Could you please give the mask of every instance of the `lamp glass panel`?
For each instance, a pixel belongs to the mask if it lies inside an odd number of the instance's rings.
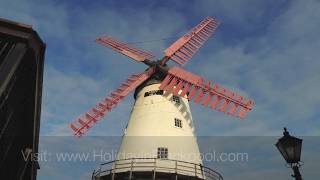
[[[295,150],[294,146],[287,146],[286,148],[286,152],[288,156],[288,160],[290,161],[294,159],[295,158],[295,154],[294,151],[295,153],[294,149]]]
[[[276,145],[281,154],[286,161],[288,162],[288,155],[285,148],[284,144],[280,141],[276,144]]]
[[[294,156],[295,161],[300,161],[301,154],[302,140],[301,139],[297,139],[295,146],[295,158]]]

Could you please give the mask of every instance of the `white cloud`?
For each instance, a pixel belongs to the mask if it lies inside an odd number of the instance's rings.
[[[107,90],[108,78],[103,81],[95,80],[89,77],[81,75],[80,73],[72,73],[70,74],[59,71],[49,66],[46,67],[45,74],[43,95],[43,101],[42,128],[41,133],[48,135],[66,135],[67,131],[70,134],[66,129],[69,122],[85,109],[88,108],[88,105],[94,105],[95,101],[105,95]]]
[[[200,55],[198,59],[207,59],[202,63],[198,63],[194,72],[199,72],[206,77],[222,83],[237,90],[243,91],[256,100],[256,105],[246,121],[251,123],[244,122],[241,127],[238,124],[230,126],[233,131],[228,134],[241,135],[252,135],[256,134],[265,135],[272,135],[272,133],[278,133],[282,126],[290,126],[299,129],[303,126],[305,130],[300,130],[301,133],[309,135],[312,134],[305,129],[313,129],[314,117],[318,112],[320,101],[317,90],[319,89],[320,77],[317,75],[320,69],[320,64],[317,58],[320,45],[320,40],[314,29],[319,29],[320,25],[319,20],[315,18],[320,16],[319,11],[320,3],[317,1],[308,1],[308,3],[296,2],[291,4],[287,10],[273,20],[266,29],[264,34],[245,39],[240,43],[234,44],[231,48],[225,45],[221,46],[214,52]],[[211,115],[205,112],[202,118],[207,118]],[[226,125],[222,122],[219,127]]]
[[[0,9],[1,15],[2,17],[32,25],[36,29],[37,29],[39,33],[47,37],[62,38],[62,39],[68,37],[66,36],[69,32],[68,15],[67,9],[63,5],[55,3],[52,1],[46,1],[36,0],[31,2],[24,0],[2,0],[0,4],[1,4]]]

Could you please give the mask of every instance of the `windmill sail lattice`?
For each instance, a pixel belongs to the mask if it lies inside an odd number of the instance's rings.
[[[150,59],[154,57],[154,55],[150,52],[136,48],[120,41],[113,38],[106,36],[104,36],[97,39],[96,40],[97,44],[98,43],[114,50],[135,60],[141,62],[147,59]]]
[[[183,65],[191,59],[192,57],[198,50],[208,39],[215,31],[219,24],[220,23],[216,20],[210,17],[204,19],[200,24],[195,27],[188,33],[179,39],[168,48],[164,51],[165,55],[167,56],[166,60],[171,59],[177,63],[181,65]]]
[[[209,106],[213,109],[223,112],[229,115],[236,116],[240,118],[244,118],[247,112],[252,109],[253,101],[244,99],[243,97],[217,84],[212,84],[212,81],[206,80],[199,76],[191,73],[182,69],[177,67],[172,67],[168,72],[168,74],[162,83],[159,89],[165,90],[167,94],[171,92],[175,95],[178,95],[184,98],[187,94],[187,98],[191,101],[192,99],[196,103],[200,103],[204,106]]]
[[[155,71],[152,67],[151,69],[150,69],[144,73],[131,75],[120,87],[113,92],[106,98],[102,101],[98,103],[97,104],[96,106],[86,113],[80,116],[77,120],[70,124],[70,128],[74,131],[74,135],[78,136],[78,137],[82,136],[85,132],[101,119],[117,105],[118,103],[138,86],[143,82],[150,77],[150,75]]]

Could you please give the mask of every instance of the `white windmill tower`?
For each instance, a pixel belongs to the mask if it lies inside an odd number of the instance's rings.
[[[233,116],[244,118],[247,112],[252,109],[253,101],[245,99],[241,96],[216,84],[213,84],[208,80],[177,67],[169,68],[166,64],[170,59],[181,65],[185,64],[214,32],[219,24],[215,19],[208,17],[188,33],[179,39],[164,51],[165,55],[161,60],[155,61],[149,60],[154,57],[151,53],[133,47],[107,36],[99,38],[96,41],[100,44],[104,45],[137,61],[144,63],[150,67],[143,73],[132,75],[121,86],[88,112],[84,114],[74,122],[69,125],[76,136],[81,136],[91,127],[101,119],[125,97],[131,92],[135,90],[134,96],[135,101],[128,124],[126,129],[115,161],[102,164],[101,168],[93,173],[93,179],[208,179],[222,179],[221,175],[213,170],[203,166],[201,159],[189,104],[193,99],[195,103],[200,103],[204,106],[209,107]]]

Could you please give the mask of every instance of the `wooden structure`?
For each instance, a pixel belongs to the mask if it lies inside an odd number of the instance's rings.
[[[33,30],[31,26],[3,19],[0,19],[0,155],[0,179],[8,179],[31,180],[36,179],[37,171],[39,164],[35,160],[34,156],[27,156],[36,154],[38,151],[39,136],[42,88],[45,45],[38,35],[36,31]]]

